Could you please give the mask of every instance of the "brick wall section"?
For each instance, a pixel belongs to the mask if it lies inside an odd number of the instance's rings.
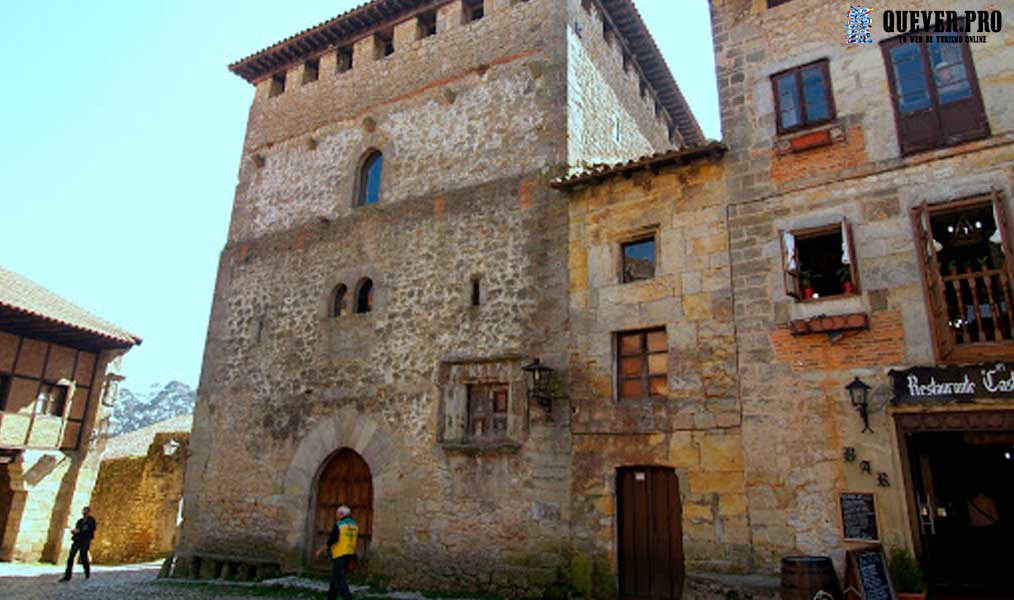
[[[989,43],[970,45],[993,137],[989,139],[903,158],[899,154],[885,65],[878,44],[848,47],[842,41],[846,7],[822,0],[796,0],[768,10],[765,0],[715,0],[711,6],[724,138],[730,149],[726,161],[731,266],[735,308],[747,495],[756,570],[777,572],[781,556],[803,553],[833,556],[840,566],[845,549],[835,512],[838,492],[848,489],[874,492],[878,495],[883,540],[889,545],[911,544],[899,453],[892,420],[883,408],[890,398],[888,370],[934,363],[909,214],[912,205],[959,199],[998,188],[1010,199],[1014,86],[1005,67],[1014,57],[1007,33],[991,34]],[[845,217],[852,226],[862,294],[801,304],[785,295],[778,232],[835,223]],[[827,57],[839,127],[845,140],[795,153],[779,154],[778,146],[793,136],[777,136],[770,76],[780,71]],[[789,320],[859,312],[869,314],[872,328],[832,345],[825,334],[793,339],[784,327]],[[865,431],[843,388],[857,375],[873,387],[872,433]],[[846,445],[895,482],[890,488],[877,488],[876,481],[840,459]],[[905,7],[920,10],[953,9],[945,2],[921,1]],[[999,9],[994,1],[971,2],[967,9]],[[874,42],[887,37],[875,16]],[[790,30],[793,43],[784,43]]]
[[[139,563],[167,556],[174,548],[180,503],[183,495],[183,482],[189,438],[189,433],[157,433],[145,456],[117,458],[103,461],[91,500],[91,508],[99,524],[91,549],[93,561],[98,564]],[[163,446],[173,440],[180,444],[173,454],[165,455]]]
[[[904,331],[901,312],[897,310],[871,314],[869,329],[849,332],[838,342],[831,343],[826,335],[813,335],[793,336],[787,327],[781,327],[771,331],[771,344],[774,349],[775,362],[789,364],[794,372],[835,371],[850,368],[872,368],[903,363],[905,358]]]

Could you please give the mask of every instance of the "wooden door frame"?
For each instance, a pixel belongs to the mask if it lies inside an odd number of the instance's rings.
[[[893,414],[904,483],[905,500],[908,511],[910,529],[916,556],[924,566],[927,556],[926,543],[919,521],[919,509],[912,471],[912,457],[909,451],[908,435],[918,433],[974,432],[989,431],[1014,431],[1014,409],[984,408],[980,410],[937,411],[927,412],[898,411]]]
[[[353,453],[360,458],[370,471],[371,481],[370,508],[372,512],[375,501],[373,485],[374,474],[372,468],[363,456],[353,448],[346,446],[342,446],[330,453],[317,467],[308,499],[307,515],[304,527],[304,546],[303,559],[305,567],[312,570],[313,566],[315,549],[314,544],[315,525],[320,479],[327,466],[343,452],[348,451]],[[367,557],[361,557],[365,563]]]

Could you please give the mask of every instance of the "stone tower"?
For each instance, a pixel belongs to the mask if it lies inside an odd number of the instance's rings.
[[[232,64],[232,71],[255,85],[227,245],[221,255],[186,477],[184,523],[174,571],[209,577],[309,568],[338,503],[350,504],[364,534],[360,549],[370,573],[390,576],[397,585],[491,590],[504,595],[533,595],[553,581],[570,545],[570,409],[565,389],[568,341],[567,201],[547,183],[572,169],[699,143],[703,136],[630,0],[375,0]],[[554,370],[550,410],[530,399],[522,366],[536,357]]]

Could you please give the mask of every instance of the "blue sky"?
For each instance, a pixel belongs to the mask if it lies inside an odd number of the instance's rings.
[[[253,0],[55,1],[42,8],[35,2],[7,2],[0,25],[0,51],[7,59],[0,86],[0,182],[0,263],[145,338],[126,358],[127,386],[139,388],[174,379],[197,385],[219,253],[225,241],[252,87],[226,70],[227,64],[359,4],[362,0]],[[708,138],[720,138],[707,0],[635,0]]]

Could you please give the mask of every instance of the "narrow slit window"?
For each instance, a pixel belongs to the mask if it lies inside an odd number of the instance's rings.
[[[477,277],[471,278],[470,287],[470,306],[476,307],[481,305],[481,278]]]

